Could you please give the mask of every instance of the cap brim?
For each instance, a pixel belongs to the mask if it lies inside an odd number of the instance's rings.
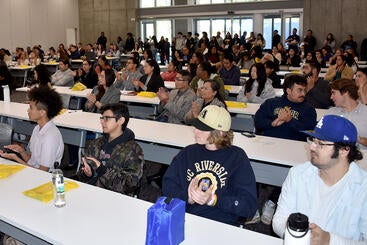
[[[309,130],[305,131],[299,131],[309,136],[314,137],[320,140],[329,141],[333,141],[331,140],[326,138],[322,135],[317,133],[313,130]]]
[[[197,118],[194,121],[193,119],[192,125],[196,128],[202,131],[213,131],[214,129],[209,126],[205,124]]]

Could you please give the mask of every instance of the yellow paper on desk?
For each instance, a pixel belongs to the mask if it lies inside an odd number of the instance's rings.
[[[231,89],[231,86],[229,85],[224,85],[224,89],[228,91],[232,90]]]
[[[4,179],[8,177],[10,175],[16,173],[25,168],[25,166],[19,165],[18,165],[0,164],[0,179]]]
[[[68,110],[64,108],[63,109],[62,108],[58,114],[59,115],[65,114],[64,113]]]
[[[83,83],[79,82],[78,82],[70,89],[73,91],[82,91],[86,89],[87,88]]]
[[[246,108],[247,106],[248,105],[244,102],[230,101],[225,101],[225,102],[227,106],[227,107],[236,108]]]
[[[156,93],[152,92],[151,92],[144,91],[140,92],[136,95],[143,97],[153,98],[157,96]]]
[[[30,66],[26,65],[21,65],[18,67],[23,68],[30,68]]]
[[[242,74],[247,73],[249,73],[249,69],[241,69],[240,71]]]
[[[27,196],[46,203],[52,200],[54,198],[53,196],[52,183],[51,181],[29,190],[24,191],[23,194]],[[76,182],[67,180],[66,179],[64,183],[65,191],[66,192],[70,190],[78,188],[79,186]]]
[[[296,74],[301,74],[303,72],[299,70],[294,70],[292,71],[291,72],[291,73]]]

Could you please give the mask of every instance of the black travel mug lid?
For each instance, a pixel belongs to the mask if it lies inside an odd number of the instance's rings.
[[[305,215],[301,213],[293,213],[289,216],[288,220],[288,224],[289,228],[295,231],[299,232],[303,232],[309,229],[309,224],[308,217]]]

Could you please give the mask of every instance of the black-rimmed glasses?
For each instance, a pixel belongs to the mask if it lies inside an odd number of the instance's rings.
[[[321,141],[314,137],[307,137],[307,143],[311,145],[311,144],[315,144],[315,146],[320,149],[321,149],[325,146],[332,146],[336,144],[334,143],[322,143]]]
[[[102,116],[101,115],[100,120],[104,120],[102,121],[106,122],[110,119],[112,118],[119,119],[119,117],[113,116]]]

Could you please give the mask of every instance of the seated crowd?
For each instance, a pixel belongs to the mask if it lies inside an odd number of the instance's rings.
[[[159,52],[160,64],[166,64],[169,60],[170,45],[164,37],[158,42],[135,40],[129,32],[124,43],[120,37],[106,49],[107,39],[102,32],[95,45],[72,45],[66,50],[61,43],[56,51],[52,46],[47,54],[37,45],[28,53],[21,48],[17,49],[15,59],[18,63],[35,65],[34,74],[34,85],[28,95],[30,101],[29,118],[37,123],[27,149],[16,145],[5,146],[19,154],[0,152],[0,156],[50,172],[61,159],[64,145],[59,131],[51,120],[61,109],[61,97],[51,89],[52,85],[72,87],[76,82],[80,82],[93,91],[87,96],[83,109],[89,112],[99,113],[104,136],[91,140],[78,175],[79,180],[128,195],[135,195],[139,189],[145,163],[142,149],[135,141],[134,133],[127,127],[130,115],[127,106],[120,104],[120,90],[155,92],[159,99],[157,121],[193,125],[196,144],[185,147],[172,161],[163,178],[163,194],[179,198],[187,202],[186,210],[191,213],[237,226],[239,217],[252,218],[258,209],[256,194],[256,180],[248,158],[244,150],[233,145],[233,133],[231,129],[231,119],[225,101],[228,97],[227,85],[242,86],[236,101],[261,104],[254,118],[257,134],[273,137],[309,142],[311,161],[291,169],[282,189],[275,190],[269,224],[280,194],[279,203],[273,224],[274,230],[280,237],[284,235],[286,220],[291,213],[302,212],[310,217],[311,240],[318,244],[328,244],[334,242],[365,242],[367,237],[367,211],[366,173],[353,162],[363,158],[359,149],[367,149],[367,68],[357,68],[356,45],[351,35],[337,50],[332,34],[328,35],[321,50],[315,50],[316,41],[309,29],[302,43],[296,29],[285,41],[288,47],[287,52],[274,31],[271,52],[264,54],[265,41],[261,34],[250,33],[250,37],[226,34],[223,39],[220,32],[209,39],[205,31],[201,39],[189,32],[184,36],[180,31],[172,42],[172,56],[166,72],[162,72],[156,58]],[[301,75],[287,74],[283,84],[276,74],[281,65],[300,67]],[[120,69],[120,64],[107,61],[106,56],[120,57],[120,53],[130,53],[125,67]],[[8,56],[3,50],[0,54],[0,83],[6,78],[6,63]],[[59,69],[51,76],[41,60],[54,60],[59,62]],[[70,59],[83,59],[82,69],[70,70]],[[326,109],[326,115],[317,123],[316,109]],[[170,91],[165,88],[164,81],[174,81],[176,88]],[[274,88],[283,88],[283,95],[277,98]],[[343,206],[337,208],[338,196],[345,198]],[[329,65],[323,79],[319,74]],[[340,209],[324,213],[323,202],[329,210]],[[241,74],[249,77],[243,84]],[[345,209],[350,219],[341,213]],[[308,186],[308,179],[313,180],[312,186]],[[207,168],[205,162],[211,162]]]

